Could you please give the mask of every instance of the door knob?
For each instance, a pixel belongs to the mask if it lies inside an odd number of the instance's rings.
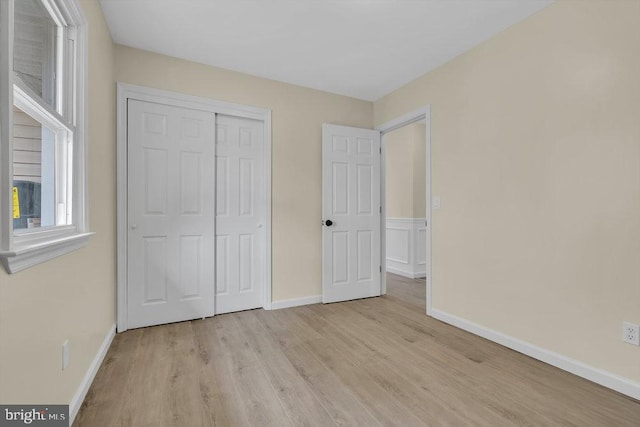
[[[130,228],[133,230],[137,229],[137,224],[132,224]]]
[[[329,220],[325,220],[327,221],[324,221],[324,225],[328,226],[332,226],[333,225],[333,221]]]

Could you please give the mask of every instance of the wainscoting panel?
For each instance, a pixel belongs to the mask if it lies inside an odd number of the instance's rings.
[[[426,277],[426,230],[424,218],[386,218],[386,270],[392,273],[411,278],[417,278]]]

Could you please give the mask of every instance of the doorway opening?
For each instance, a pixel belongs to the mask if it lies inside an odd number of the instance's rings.
[[[382,138],[382,149],[381,170],[382,210],[381,225],[382,235],[381,256],[383,267],[380,293],[385,294],[389,291],[395,295],[416,301],[430,314],[431,302],[431,168],[430,105],[391,121],[380,127]]]

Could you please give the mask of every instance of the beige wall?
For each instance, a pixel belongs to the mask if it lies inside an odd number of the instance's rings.
[[[100,346],[115,320],[115,88],[113,66],[113,45],[100,8],[96,0],[82,0],[81,4],[89,22],[90,34],[89,103],[89,139],[88,144],[90,228],[97,233],[91,240],[88,247],[60,258],[9,276],[0,268],[0,403],[70,403]],[[61,370],[62,343],[67,339],[71,342],[71,363],[66,371]]]
[[[421,123],[414,123],[392,131],[384,136],[386,155],[385,171],[386,175],[386,214],[388,218],[425,218],[425,187],[426,181],[425,170],[426,160],[425,125]]]
[[[272,109],[272,239],[273,301],[321,294],[321,124],[330,123],[368,128],[372,127],[373,108],[372,103],[246,75],[122,46],[116,46],[116,77],[118,81],[237,103]]]
[[[388,95],[373,105],[376,125],[428,104],[432,105],[432,150],[433,194],[441,197],[442,209],[433,212],[433,307],[634,381],[640,381],[640,348],[621,342],[622,320],[640,324],[640,78],[640,1],[574,1],[564,0],[556,3],[443,66]]]
[[[413,218],[426,218],[426,129],[426,125],[422,123],[416,123],[412,125],[413,131],[413,161],[412,165],[413,181]]]
[[[412,138],[413,134],[409,126],[405,126],[384,136],[385,141],[386,159],[385,169],[386,179],[386,215],[390,218],[411,218],[413,214],[413,171],[412,162],[413,142]]]

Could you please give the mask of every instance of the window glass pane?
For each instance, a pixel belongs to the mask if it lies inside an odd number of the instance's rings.
[[[17,107],[14,107],[13,118],[13,222],[14,230],[52,226],[56,225],[55,216],[55,157],[56,133]]]
[[[56,83],[55,79],[56,61],[56,34],[58,27],[40,0],[17,0],[15,4],[14,49],[14,70],[22,81],[48,104],[56,109]]]

